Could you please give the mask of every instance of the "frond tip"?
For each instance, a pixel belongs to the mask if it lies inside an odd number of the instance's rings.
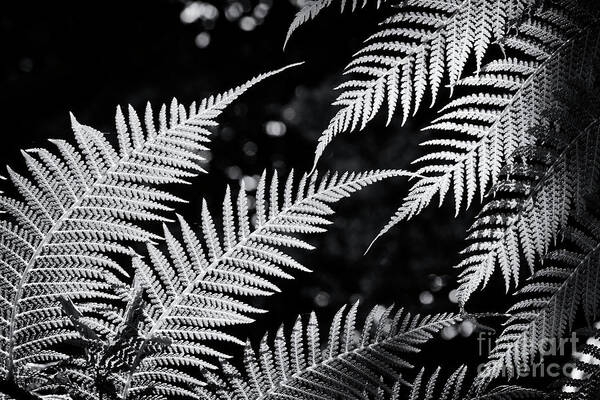
[[[127,244],[131,242],[153,242],[159,238],[142,226],[148,222],[168,222],[165,213],[172,210],[167,204],[183,200],[157,188],[162,184],[185,183],[203,169],[201,152],[207,149],[211,127],[216,124],[216,119],[229,104],[257,83],[287,68],[263,74],[238,87],[186,107],[173,100],[169,108],[163,105],[157,115],[148,104],[142,119],[131,106],[125,114],[119,107],[116,114],[117,147],[111,144],[104,134],[71,118],[76,145],[60,140],[50,140],[56,147],[55,153],[41,147],[22,152],[31,178],[8,168],[8,175],[21,199],[0,195],[0,208],[4,213],[0,222],[0,300],[3,304],[0,314],[0,375],[10,380],[17,369],[29,363],[45,362],[64,356],[48,349],[60,342],[74,338],[75,333],[61,312],[57,297],[66,294],[75,302],[84,301],[103,302],[112,300],[111,288],[127,274],[111,257],[114,253],[131,257],[137,255]]]
[[[301,26],[308,22],[310,20],[314,19],[325,9],[329,7],[333,4],[333,0],[309,0],[296,14],[288,30],[283,47],[285,49],[294,32]],[[351,10],[354,11],[358,8],[364,8],[369,3],[376,2],[376,7],[379,8],[381,4],[386,2],[388,0],[352,0]],[[340,0],[340,12],[344,12],[347,4],[349,6],[350,0]]]

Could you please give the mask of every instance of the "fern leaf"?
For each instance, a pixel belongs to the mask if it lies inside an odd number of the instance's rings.
[[[544,129],[537,145],[515,153],[527,161],[504,168],[505,178],[495,186],[495,198],[487,203],[478,217],[467,239],[470,243],[463,252],[464,258],[457,267],[461,270],[459,297],[463,306],[474,291],[486,286],[497,267],[502,273],[507,291],[513,286],[518,287],[520,271],[519,266],[522,257],[533,273],[537,261],[547,253],[550,245],[556,241],[558,233],[565,228],[570,213],[581,213],[588,197],[598,187],[600,175],[600,162],[596,156],[600,151],[600,128],[598,124],[600,105],[584,101],[586,96],[577,93],[573,98],[581,112],[576,112],[572,106],[562,111],[555,108],[550,114],[561,126],[552,124]]]
[[[251,315],[262,311],[247,304],[242,298],[249,296],[267,296],[279,290],[274,281],[291,278],[292,271],[309,271],[283,251],[287,248],[313,249],[311,245],[296,236],[300,234],[322,233],[330,222],[328,218],[334,211],[329,206],[368,185],[383,179],[407,174],[401,171],[372,171],[363,173],[350,173],[326,175],[322,177],[303,175],[296,187],[291,179],[287,179],[284,191],[284,207],[280,208],[281,199],[276,175],[269,181],[264,173],[260,181],[256,195],[256,225],[251,231],[248,215],[248,205],[243,184],[238,197],[238,212],[235,218],[231,216],[233,208],[229,189],[224,201],[225,224],[222,237],[217,230],[205,202],[202,211],[202,238],[194,233],[189,225],[180,216],[181,242],[165,227],[165,236],[168,254],[162,252],[152,244],[148,245],[149,263],[139,258],[135,260],[137,274],[147,292],[151,305],[149,311],[150,322],[142,330],[147,337],[158,336],[168,338],[173,344],[162,352],[145,358],[139,364],[139,368],[132,368],[122,391],[122,398],[139,395],[139,389],[147,386],[150,379],[156,383],[156,394],[170,396],[170,390],[163,390],[163,384],[175,384],[164,371],[178,371],[178,367],[215,368],[207,359],[227,356],[210,348],[210,342],[221,341],[243,344],[236,338],[224,332],[228,326],[253,322]],[[143,346],[139,352],[140,358],[144,351]]]
[[[466,382],[467,370],[466,366],[461,366],[452,373],[446,380],[442,387],[438,382],[444,382],[439,379],[440,371],[439,367],[427,380],[425,373],[425,369],[421,370],[415,379],[411,389],[410,400],[431,400],[435,399],[444,400],[456,399],[473,400],[498,400],[521,399],[543,399],[550,398],[547,394],[541,391],[529,388],[511,385],[499,386],[481,394],[472,395],[468,393],[469,382]]]
[[[408,0],[400,3],[396,14],[383,21],[378,32],[368,38],[363,48],[358,51],[346,69],[347,80],[338,87],[342,92],[334,103],[339,109],[320,137],[315,156],[315,164],[334,137],[340,134],[360,130],[377,115],[387,102],[388,123],[400,107],[404,121],[421,107],[425,92],[428,88],[434,103],[446,72],[452,86],[457,84],[462,75],[470,55],[475,54],[479,70],[485,53],[493,41],[502,39],[509,25],[521,20],[526,11],[536,8],[536,0],[518,0],[514,1],[494,0]]]
[[[315,337],[320,330],[315,316],[312,312],[306,328],[299,316],[289,338],[285,338],[282,326],[269,346],[266,335],[258,351],[247,345],[244,358],[246,372],[245,377],[233,367],[225,363],[223,371],[226,375],[226,383],[214,374],[209,374],[209,379],[222,400],[252,399],[257,400],[290,398],[297,399],[364,399],[364,391],[375,396],[382,391],[391,393],[393,389],[381,384],[380,376],[396,379],[403,384],[407,384],[402,378],[398,379],[398,371],[413,367],[406,359],[407,355],[419,352],[421,346],[445,327],[460,322],[461,318],[455,314],[442,314],[424,317],[407,313],[401,309],[395,312],[392,307],[385,309],[381,308],[382,313],[370,312],[362,330],[355,330],[356,303],[347,312],[344,307],[335,315],[326,345],[321,349],[313,350]]]
[[[593,67],[597,61],[598,26],[574,1],[543,8],[521,25],[518,34],[505,40],[504,47],[508,57],[491,62],[484,67],[479,75],[461,80],[458,85],[472,89],[472,93],[457,98],[444,107],[441,114],[429,128],[434,138],[422,144],[434,151],[414,162],[421,164],[417,172],[425,177],[414,183],[399,209],[378,235],[380,237],[400,222],[412,218],[423,211],[437,195],[440,206],[452,191],[457,215],[463,208],[468,208],[479,192],[481,199],[489,186],[496,183],[502,166],[510,162],[513,152],[519,147],[531,144],[532,138],[526,134],[528,130],[539,123],[540,111],[550,107],[553,98],[552,93],[568,87],[574,81],[588,81],[593,75]]]
[[[568,380],[563,385],[559,398],[562,400],[590,400],[597,399],[600,395],[600,332],[596,329],[593,336],[589,337],[582,349],[578,350],[577,353],[573,354],[575,365],[569,376]]]
[[[188,178],[202,171],[198,151],[206,149],[210,127],[226,106],[255,84],[279,71],[261,75],[234,89],[206,99],[186,109],[174,99],[168,111],[163,105],[157,119],[149,105],[146,109],[143,128],[137,113],[129,107],[128,117],[118,108],[116,120],[119,144],[116,149],[101,132],[80,123],[72,116],[72,124],[77,146],[62,140],[52,140],[58,152],[39,148],[23,152],[31,177],[23,176],[9,168],[7,173],[22,199],[0,196],[0,207],[5,213],[0,224],[0,264],[2,280],[0,326],[0,376],[10,379],[15,370],[27,363],[45,362],[57,357],[57,353],[44,351],[49,347],[75,336],[69,321],[62,316],[56,296],[67,295],[75,301],[112,300],[110,290],[126,273],[109,255],[115,253],[132,256],[136,254],[124,244],[130,241],[151,242],[158,237],[140,226],[144,221],[168,221],[162,214],[170,209],[166,204],[180,199],[156,188],[158,184],[186,182]]]
[[[517,292],[518,300],[509,310],[511,316],[476,381],[476,387],[483,388],[500,375],[509,379],[529,372],[536,362],[537,357],[543,356],[540,344],[548,340],[556,340],[571,330],[577,312],[581,309],[589,324],[598,319],[598,313],[600,294],[600,277],[598,266],[600,259],[600,220],[589,211],[573,218],[564,234],[565,239],[559,247],[546,256],[542,269],[538,270],[524,287]]]
[[[300,27],[309,21],[316,18],[321,12],[333,4],[333,0],[309,0],[296,14],[288,30],[284,44],[284,49],[295,31]],[[340,0],[340,12],[345,12],[347,4],[353,12],[354,11],[359,8],[364,8],[370,2],[374,2],[374,0]],[[388,0],[376,0],[376,7],[379,8],[381,4],[386,2]]]

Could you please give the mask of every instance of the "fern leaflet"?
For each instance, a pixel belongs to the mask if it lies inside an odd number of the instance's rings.
[[[529,372],[541,352],[540,343],[558,338],[571,329],[577,312],[581,309],[589,323],[597,319],[600,299],[600,270],[598,266],[600,259],[600,221],[595,214],[588,211],[578,216],[574,216],[564,234],[565,239],[559,248],[549,253],[545,258],[544,265],[517,294],[520,299],[508,310],[511,316],[491,353],[487,362],[476,380],[476,387],[483,388],[500,375],[509,379]]]
[[[492,41],[502,39],[509,25],[521,20],[526,11],[537,7],[535,0],[408,0],[400,3],[398,12],[384,21],[379,31],[370,37],[345,70],[350,77],[338,87],[342,92],[334,103],[339,109],[320,137],[315,156],[315,164],[334,137],[339,134],[363,129],[379,112],[387,102],[388,123],[396,112],[397,107],[401,108],[404,121],[420,108],[428,89],[434,103],[447,70],[451,86],[458,84],[470,55],[475,53],[478,69]]]
[[[461,80],[458,84],[466,88],[473,88],[473,93],[456,98],[443,108],[442,113],[429,128],[436,137],[422,144],[435,150],[414,162],[422,164],[416,172],[426,177],[417,180],[411,188],[402,205],[377,237],[380,237],[399,222],[410,219],[423,211],[437,195],[441,206],[449,192],[453,193],[456,215],[463,209],[463,202],[468,209],[478,192],[482,198],[489,186],[495,184],[502,166],[510,162],[513,152],[519,147],[531,144],[532,138],[526,133],[532,127],[538,125],[541,111],[552,107],[553,93],[569,86],[574,81],[589,82],[599,56],[598,43],[600,36],[597,23],[577,5],[576,1],[566,1],[557,6],[542,9],[521,25],[517,36],[506,38],[504,46],[509,57],[491,62],[484,67],[479,75]]]
[[[466,400],[499,400],[522,399],[545,399],[550,397],[545,393],[538,390],[517,386],[498,386],[485,393],[473,395],[468,393],[466,385],[467,367],[461,366],[450,375],[442,386],[437,383],[440,381],[440,371],[439,367],[427,380],[425,372],[423,368],[414,380],[410,396],[410,400],[431,400],[435,399],[444,400],[456,399],[460,398]]]
[[[296,14],[288,30],[284,44],[284,49],[295,31],[310,20],[314,19],[325,9],[329,7],[333,4],[333,0],[309,0]],[[351,0],[351,10],[354,11],[358,8],[364,8],[370,1],[373,2],[373,0]],[[344,12],[346,8],[346,5],[350,6],[350,0],[340,0],[340,12]],[[388,0],[376,0],[376,7],[378,8]]]
[[[245,377],[231,365],[225,363],[223,369],[226,375],[226,382],[211,374],[210,379],[217,389],[217,393],[222,400],[252,399],[256,400],[277,399],[364,399],[364,391],[376,394],[380,388],[389,393],[392,389],[381,385],[380,376],[397,379],[399,370],[413,367],[406,359],[407,354],[418,352],[422,345],[445,327],[460,322],[461,318],[455,314],[443,314],[423,317],[400,311],[394,312],[391,306],[378,315],[376,307],[369,314],[362,329],[357,332],[356,323],[357,302],[347,313],[344,306],[337,312],[332,322],[327,345],[321,349],[319,324],[313,311],[305,328],[301,316],[297,319],[289,338],[285,338],[283,326],[279,328],[272,344],[265,335],[256,353],[248,343],[245,352]]]
[[[554,108],[550,113],[550,118],[558,120],[533,135],[539,136],[537,145],[519,150],[516,155],[525,161],[505,167],[505,177],[494,189],[496,197],[486,204],[475,222],[467,239],[471,244],[463,251],[464,259],[457,267],[462,269],[461,276],[460,299],[463,306],[474,291],[486,285],[497,266],[502,272],[507,290],[513,285],[518,288],[521,253],[530,270],[534,271],[536,261],[546,254],[550,245],[555,242],[558,234],[566,225],[571,212],[580,213],[588,196],[598,187],[600,175],[600,128],[598,121],[600,114],[600,106],[597,99],[591,103],[583,99],[594,97],[578,93],[570,96],[578,104],[574,107]]]

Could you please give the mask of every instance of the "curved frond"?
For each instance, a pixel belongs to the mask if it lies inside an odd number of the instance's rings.
[[[385,309],[375,307],[368,316],[361,330],[357,330],[356,323],[357,303],[346,312],[344,307],[339,310],[332,321],[328,339],[323,347],[320,342],[321,334],[316,316],[313,312],[306,326],[299,316],[289,337],[284,335],[284,326],[280,327],[272,342],[265,336],[256,352],[249,343],[245,352],[245,374],[243,375],[233,367],[225,363],[223,368],[227,382],[223,382],[213,374],[211,379],[221,400],[314,399],[328,400],[341,399],[364,399],[364,393],[378,394],[379,388],[391,394],[393,388],[382,386],[381,376],[393,381],[397,379],[399,371],[413,367],[406,359],[408,354],[419,352],[422,345],[445,327],[460,322],[461,318],[456,314],[443,314],[428,316],[413,315],[402,310],[394,312],[392,307]],[[400,383],[408,384],[400,378]]]
[[[538,137],[536,145],[517,150],[515,159],[523,159],[504,168],[504,177],[494,188],[494,197],[484,207],[471,229],[468,238],[469,244],[462,253],[464,258],[457,267],[462,270],[460,281],[460,301],[463,306],[473,292],[485,286],[496,269],[501,270],[507,291],[513,286],[518,287],[522,258],[533,273],[537,261],[546,254],[550,245],[556,241],[558,233],[565,227],[572,212],[581,213],[589,196],[594,193],[600,182],[600,140],[600,103],[594,94],[577,92],[565,95],[577,105],[556,107],[546,113],[552,122],[536,129],[534,135]]]
[[[595,214],[588,211],[572,218],[563,235],[564,239],[558,248],[547,254],[542,268],[536,272],[524,287],[517,292],[518,300],[508,311],[511,316],[476,381],[477,387],[482,388],[499,376],[510,379],[528,373],[534,366],[538,357],[543,357],[541,344],[558,339],[571,330],[577,313],[581,310],[589,324],[598,319],[600,303],[600,227],[600,221]]]
[[[440,205],[452,194],[457,215],[463,208],[468,208],[477,195],[482,198],[489,187],[496,183],[502,167],[510,162],[515,149],[532,143],[532,136],[527,134],[529,129],[539,124],[542,111],[552,107],[553,93],[569,86],[574,81],[587,82],[593,78],[594,69],[599,57],[597,44],[600,34],[597,22],[574,1],[565,1],[560,4],[545,7],[536,12],[521,25],[517,35],[505,38],[504,47],[507,57],[498,59],[487,64],[478,75],[461,80],[458,84],[468,92],[450,102],[428,128],[434,137],[422,144],[432,151],[416,161],[420,166],[416,171],[425,177],[417,180],[411,188],[402,205],[381,232],[379,237],[400,222],[412,218],[429,206],[436,196]]]
[[[316,18],[323,10],[333,5],[334,1],[332,0],[309,0],[296,14],[288,30],[284,44],[284,49],[295,31],[300,27],[309,21]],[[376,7],[379,8],[382,4],[389,0],[339,0],[340,4],[340,12],[342,13],[346,10],[346,6],[350,7],[352,11],[354,11],[359,8],[364,8],[369,3],[373,3],[376,1]]]
[[[162,106],[157,118],[151,107],[147,107],[142,119],[130,106],[126,116],[118,107],[116,117],[117,147],[113,146],[101,132],[80,123],[72,116],[72,126],[77,144],[72,145],[62,140],[52,140],[57,152],[36,148],[23,153],[31,177],[23,176],[9,168],[9,176],[21,198],[0,197],[0,207],[5,213],[0,223],[0,304],[0,374],[9,379],[15,370],[28,363],[43,363],[56,358],[57,354],[46,349],[75,335],[68,320],[62,316],[56,296],[65,295],[76,301],[111,300],[110,287],[127,273],[111,259],[110,254],[136,255],[125,243],[132,241],[148,242],[158,238],[140,225],[148,221],[167,221],[163,213],[171,209],[166,204],[182,200],[155,187],[169,183],[182,183],[203,170],[198,163],[204,159],[197,153],[206,149],[210,127],[226,106],[255,84],[279,71],[259,76],[236,88],[185,108],[174,100],[169,108]]]
[[[253,228],[248,214],[249,204],[243,184],[237,197],[237,207],[233,206],[231,191],[227,189],[223,205],[223,230],[218,232],[205,202],[202,209],[202,235],[197,235],[184,220],[180,217],[181,241],[165,227],[165,237],[168,251],[166,255],[153,245],[148,245],[149,261],[135,259],[137,275],[150,298],[149,321],[142,330],[147,338],[158,336],[169,339],[173,343],[162,351],[144,358],[139,364],[139,368],[132,368],[123,389],[122,397],[135,396],[151,382],[155,383],[155,394],[169,397],[187,389],[185,381],[173,380],[182,368],[214,369],[210,359],[227,357],[210,347],[211,342],[222,341],[241,344],[238,339],[224,332],[228,326],[253,322],[251,315],[263,311],[247,304],[245,299],[250,296],[266,296],[278,291],[275,281],[292,278],[291,272],[309,270],[286,253],[286,249],[313,249],[297,234],[315,234],[325,231],[333,212],[331,205],[368,185],[389,177],[407,175],[401,171],[373,171],[362,173],[350,173],[326,175],[321,178],[304,174],[296,185],[292,172],[287,179],[281,196],[276,173],[269,181],[265,172],[259,182],[256,195],[256,211]],[[140,357],[145,353],[142,346]]]
[[[332,140],[338,134],[361,130],[372,120],[387,103],[388,123],[400,108],[404,120],[420,108],[427,92],[435,103],[444,76],[449,75],[450,85],[455,86],[460,80],[470,55],[475,54],[478,67],[492,42],[502,40],[511,24],[518,25],[525,13],[537,7],[537,0],[407,0],[400,3],[396,14],[383,21],[379,30],[368,39],[362,49],[357,52],[344,73],[349,77],[338,88],[342,92],[334,103],[339,109],[319,139],[315,157],[315,163]]]

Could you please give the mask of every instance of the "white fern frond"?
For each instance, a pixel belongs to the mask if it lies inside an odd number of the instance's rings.
[[[597,22],[590,22],[590,18],[575,3],[565,2],[559,6],[543,8],[522,24],[517,35],[506,39],[504,46],[509,56],[489,63],[484,67],[479,75],[463,79],[458,85],[473,89],[471,93],[457,98],[444,107],[441,114],[429,128],[434,137],[422,144],[434,150],[415,162],[422,164],[416,171],[425,177],[417,180],[411,188],[402,205],[380,233],[380,237],[401,221],[410,219],[423,211],[437,196],[440,206],[452,192],[457,215],[463,208],[468,208],[478,193],[481,199],[489,187],[497,182],[499,172],[503,166],[509,163],[513,152],[519,147],[531,144],[532,137],[526,133],[530,128],[539,124],[542,110],[547,109],[552,105],[553,93],[568,87],[574,81],[588,82],[593,76],[594,66],[599,57],[597,44],[600,36]]]
[[[195,234],[187,223],[180,217],[181,242],[165,227],[165,236],[168,254],[164,254],[152,244],[148,245],[149,261],[135,259],[137,274],[147,292],[150,302],[149,314],[150,322],[142,329],[148,337],[159,336],[171,340],[172,345],[161,352],[144,358],[137,369],[131,371],[124,386],[122,397],[135,396],[151,382],[155,383],[155,394],[170,397],[176,389],[188,390],[184,381],[173,381],[172,374],[178,374],[181,367],[214,368],[210,360],[227,356],[211,348],[211,342],[222,341],[240,344],[239,340],[224,331],[228,326],[253,322],[252,315],[263,311],[246,304],[247,296],[266,296],[278,291],[276,284],[279,280],[292,278],[292,271],[309,271],[283,250],[296,248],[309,250],[314,247],[297,235],[323,233],[333,212],[331,205],[372,183],[391,177],[407,175],[404,171],[372,171],[361,173],[329,174],[322,177],[303,175],[296,185],[292,172],[286,179],[282,197],[280,193],[277,174],[269,181],[264,173],[257,186],[255,224],[252,230],[248,212],[249,206],[243,183],[237,197],[237,208],[233,206],[231,191],[227,189],[223,206],[223,234],[218,232],[206,204],[202,206],[201,236]]]
[[[224,363],[225,383],[212,373],[209,378],[221,400],[314,399],[328,400],[341,399],[364,399],[364,392],[377,395],[380,389],[391,394],[392,388],[381,384],[381,375],[389,381],[397,381],[399,372],[413,367],[407,358],[410,354],[419,352],[421,346],[444,328],[460,322],[462,318],[456,314],[442,314],[431,316],[412,315],[401,309],[395,313],[392,308],[380,308],[381,314],[377,313],[377,307],[370,312],[361,330],[356,327],[357,302],[346,312],[344,306],[337,312],[332,322],[327,343],[323,347],[320,342],[321,334],[315,313],[311,314],[307,325],[298,317],[289,338],[284,335],[284,326],[280,327],[271,344],[266,334],[256,352],[249,343],[245,352],[245,374],[242,374],[233,367]],[[400,378],[401,383],[408,385],[406,381]]]
[[[315,156],[315,164],[336,135],[363,129],[387,103],[388,123],[400,107],[404,121],[420,108],[428,91],[434,103],[446,74],[452,87],[459,82],[470,56],[475,53],[478,69],[492,42],[502,40],[510,24],[519,22],[527,12],[537,7],[536,0],[406,0],[399,4],[397,13],[383,22],[378,32],[370,37],[348,66],[345,72],[350,77],[338,87],[342,92],[334,103],[339,109],[320,137]]]
[[[160,184],[186,182],[188,178],[202,171],[199,163],[203,158],[198,152],[206,149],[210,128],[226,106],[256,83],[282,70],[259,76],[236,88],[185,108],[173,99],[170,108],[162,106],[157,119],[151,107],[147,106],[142,123],[137,113],[130,106],[127,117],[117,108],[116,127],[119,145],[115,148],[102,133],[71,118],[77,146],[62,140],[52,140],[58,151],[54,153],[40,147],[23,153],[31,178],[21,175],[9,168],[9,177],[22,199],[0,196],[0,207],[5,213],[0,223],[0,303],[0,376],[10,379],[15,370],[27,363],[42,363],[57,358],[57,353],[44,350],[74,335],[68,320],[63,317],[56,299],[59,295],[70,296],[74,301],[109,300],[114,297],[108,289],[127,273],[111,258],[110,253],[133,256],[135,252],[126,245],[131,241],[145,242],[155,240],[157,236],[143,228],[141,223],[149,221],[167,221],[163,213],[171,209],[165,204],[182,200],[155,187]]]
[[[295,31],[300,27],[309,21],[316,18],[323,10],[333,5],[334,1],[332,0],[309,0],[296,14],[288,30],[284,44],[284,49]],[[346,9],[347,4],[353,12],[358,9],[366,7],[370,3],[376,3],[376,7],[378,8],[388,0],[339,0],[340,4],[340,13],[343,13]]]
[[[508,379],[529,373],[543,355],[541,345],[547,341],[558,340],[571,330],[577,313],[581,311],[590,325],[599,318],[600,300],[600,219],[589,211],[572,219],[564,235],[564,240],[558,248],[547,255],[543,265],[517,294],[519,300],[508,310],[511,316],[490,355],[488,360],[477,377],[475,388],[484,388],[493,380],[501,376]]]
[[[560,127],[554,124],[544,129],[538,144],[517,154],[526,161],[506,167],[504,172],[505,178],[494,187],[495,197],[486,204],[471,229],[468,238],[469,244],[462,252],[463,258],[456,268],[461,269],[459,295],[460,302],[463,306],[474,292],[485,287],[496,270],[500,270],[504,279],[506,290],[519,285],[521,258],[525,261],[531,272],[535,270],[536,264],[547,252],[551,244],[555,242],[560,231],[565,228],[570,214],[581,213],[589,195],[594,193],[600,183],[600,160],[596,156],[600,151],[600,104],[592,105],[584,100],[584,96],[577,95],[574,99],[583,110],[577,114],[571,107],[561,112],[557,109],[552,110],[551,117],[559,121]]]

